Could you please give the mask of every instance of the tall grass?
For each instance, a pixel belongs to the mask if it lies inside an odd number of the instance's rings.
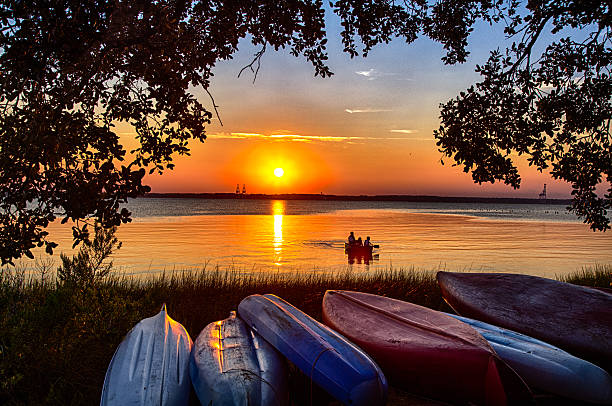
[[[611,263],[606,265],[597,265],[590,267],[585,267],[578,271],[566,275],[562,275],[555,277],[561,281],[586,286],[606,288],[612,288],[612,267]]]

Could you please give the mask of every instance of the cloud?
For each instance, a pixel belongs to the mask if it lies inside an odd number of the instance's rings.
[[[320,141],[323,142],[339,142],[351,139],[365,139],[362,137],[340,136],[328,136],[306,135],[295,134],[290,133],[274,132],[268,135],[259,133],[241,132],[233,132],[231,133],[224,133],[210,134],[206,137],[213,139],[230,139],[247,140],[249,139],[287,141],[306,142]]]
[[[233,132],[231,133],[223,133],[211,134],[207,134],[207,138],[212,139],[242,139],[257,138],[264,137],[264,134],[254,133]]]
[[[430,140],[428,139],[419,139],[407,137],[386,137],[364,136],[334,136],[312,135],[305,135],[275,131],[271,134],[267,134],[244,132],[221,133],[213,134],[209,134],[207,138],[216,139],[253,140],[283,141],[294,142],[303,142],[307,143],[314,142],[333,142],[337,143],[344,142],[351,144],[362,143],[368,141],[377,141],[394,140],[401,141]],[[391,132],[397,132],[408,133],[408,131],[417,132],[412,130],[391,130]]]
[[[364,76],[365,77],[369,79],[367,80],[373,80],[377,78],[376,73],[378,72],[374,69],[370,69],[366,71],[356,71],[355,73],[358,75]]]
[[[373,68],[372,69],[361,71],[355,71],[356,74],[364,77],[368,80],[373,80],[386,76],[395,76],[395,74],[391,73],[389,73],[381,72]]]
[[[272,134],[267,138],[274,139],[280,139],[292,141],[310,142],[314,141],[327,142],[340,142],[350,140],[357,140],[366,139],[365,137],[345,136],[324,136],[310,135],[288,134]]]
[[[418,132],[417,130],[401,129],[393,129],[389,131],[393,133],[394,133],[413,134]]]
[[[387,109],[380,109],[366,108],[364,109],[345,109],[345,113],[346,112],[350,114],[361,113],[372,113],[389,112],[393,110]]]

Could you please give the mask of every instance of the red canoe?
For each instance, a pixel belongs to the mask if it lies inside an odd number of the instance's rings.
[[[459,273],[439,272],[437,278],[445,299],[457,313],[531,336],[559,347],[577,356],[598,364],[608,370],[612,370],[612,295],[593,289],[539,277],[515,274]]]
[[[471,327],[442,313],[410,303],[371,294],[346,291],[327,291],[323,300],[323,322],[338,331],[371,355],[383,370],[390,381],[414,393],[455,403],[473,403],[485,405],[530,404],[531,394],[524,383],[496,354],[485,339]]]

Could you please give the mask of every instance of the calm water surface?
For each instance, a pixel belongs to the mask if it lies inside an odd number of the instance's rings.
[[[552,276],[578,270],[584,266],[612,263],[612,233],[594,233],[561,206],[545,205],[458,204],[444,203],[302,201],[180,199],[150,199],[133,200],[128,206],[134,215],[134,222],[119,227],[118,236],[124,244],[115,256],[114,263],[129,275],[217,266],[249,272],[307,272],[350,269],[360,272],[389,268],[405,268],[510,272]],[[368,234],[375,244],[381,245],[377,256],[367,263],[350,263],[342,246],[350,230],[365,238]],[[51,232],[65,252],[70,252],[71,234],[69,227],[53,224]]]

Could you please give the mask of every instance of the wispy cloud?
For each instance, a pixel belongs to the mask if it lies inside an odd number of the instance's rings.
[[[280,141],[297,142],[304,142],[308,143],[313,142],[333,142],[337,143],[344,142],[352,144],[362,143],[368,141],[374,141],[393,140],[404,141],[409,140],[413,141],[418,139],[407,137],[354,136],[333,136],[311,135],[304,135],[292,133],[281,133],[277,131],[271,134],[267,134],[243,132],[209,134],[208,137],[212,139],[256,140]]]
[[[211,134],[207,134],[207,138],[214,139],[244,139],[257,138],[264,137],[264,134],[254,133],[248,133],[238,132],[226,133],[222,132],[222,133]]]
[[[350,114],[361,113],[372,113],[389,112],[393,110],[387,109],[380,109],[366,108],[364,109],[345,109],[345,113],[346,112]]]
[[[391,73],[389,73],[381,72],[373,68],[372,69],[360,71],[355,71],[355,74],[365,77],[368,80],[373,80],[386,76],[395,76],[395,74]]]
[[[417,130],[403,129],[393,129],[389,132],[396,133],[409,134],[413,134],[418,132]]]
[[[375,69],[370,69],[366,71],[356,71],[355,73],[358,75],[364,76],[365,77],[369,79],[367,80],[372,80],[376,78],[376,76],[375,76],[377,72]]]
[[[291,141],[300,142],[311,142],[315,141],[326,142],[338,142],[356,139],[366,139],[363,137],[341,136],[329,136],[307,135],[274,132],[271,134],[267,134],[243,132],[233,132],[231,133],[225,133],[209,134],[207,138],[216,139],[233,139],[246,140],[250,139],[261,140]]]
[[[275,139],[279,139],[291,141],[311,142],[315,141],[324,142],[339,142],[351,140],[362,140],[367,139],[366,137],[348,136],[324,136],[310,135],[288,134],[272,134],[266,138]]]

